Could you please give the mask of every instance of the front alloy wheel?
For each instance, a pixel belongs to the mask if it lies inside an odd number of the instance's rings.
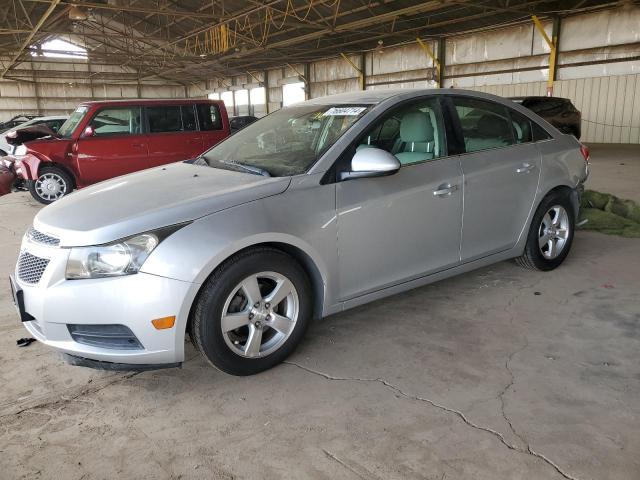
[[[294,328],[299,315],[299,300],[297,292],[291,281],[283,275],[275,272],[261,272],[246,278],[238,285],[233,290],[226,300],[221,321],[222,334],[227,345],[233,352],[240,356],[252,358],[266,356],[276,351],[286,342]]]
[[[190,336],[195,346],[212,365],[225,372],[236,375],[249,375],[261,372],[279,363],[292,353],[304,334],[312,315],[312,292],[307,274],[297,261],[282,251],[267,247],[261,247],[242,252],[224,262],[205,282],[195,303],[190,324]]]

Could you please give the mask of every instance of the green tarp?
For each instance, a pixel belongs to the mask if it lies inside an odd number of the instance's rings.
[[[640,205],[633,201],[620,199],[610,194],[602,193],[590,190],[586,190],[582,197],[580,217],[578,224],[587,220],[587,222],[580,225],[579,229],[597,231],[607,234],[610,234],[633,238],[640,238]]]

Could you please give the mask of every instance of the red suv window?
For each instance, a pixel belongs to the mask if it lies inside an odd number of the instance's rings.
[[[206,131],[213,130],[220,130],[223,128],[221,115],[217,104],[198,104],[197,106],[198,118],[200,126],[200,130]]]
[[[194,111],[192,105],[180,106],[154,106],[146,108],[149,128],[149,133],[192,131],[196,131],[196,124]]]

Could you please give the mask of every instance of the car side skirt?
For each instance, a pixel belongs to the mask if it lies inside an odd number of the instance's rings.
[[[496,263],[505,260],[519,256],[522,252],[522,248],[518,245],[517,247],[450,268],[445,270],[411,280],[348,300],[342,303],[333,313],[346,310],[377,300],[420,287],[464,273]]]

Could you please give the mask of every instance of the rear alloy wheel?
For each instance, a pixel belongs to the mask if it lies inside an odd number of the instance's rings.
[[[34,181],[29,181],[29,190],[34,199],[43,204],[49,204],[61,198],[69,193],[73,190],[73,185],[71,177],[64,171],[55,167],[43,167],[40,171],[38,178]]]
[[[240,254],[226,261],[205,283],[196,303],[191,324],[190,335],[196,347],[212,365],[225,372],[235,375],[249,375],[261,372],[283,361],[295,348],[303,336],[311,317],[311,289],[306,273],[295,260],[283,252],[272,248],[258,248]]]
[[[542,201],[533,217],[524,252],[522,256],[516,259],[517,263],[523,267],[545,271],[552,270],[561,264],[568,254],[573,240],[575,217],[574,210],[569,195],[566,191],[557,191],[551,193]]]
[[[552,260],[558,257],[562,252],[566,244],[570,232],[569,217],[567,211],[560,205],[553,205],[543,217],[538,232],[538,240],[540,251],[545,259]]]

